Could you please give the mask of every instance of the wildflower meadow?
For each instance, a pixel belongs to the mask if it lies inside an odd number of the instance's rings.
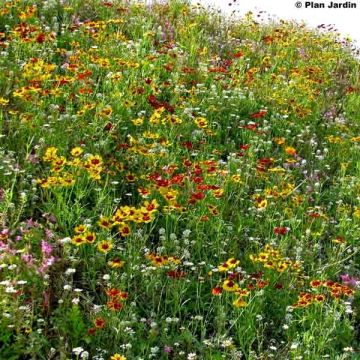
[[[130,0],[1,0],[0,5],[0,360],[62,360],[83,359],[106,360],[239,360],[323,360],[360,359],[360,83],[359,51],[350,40],[346,40],[321,23],[315,30],[293,21],[262,21],[260,15],[249,13],[242,18],[224,17],[216,11],[184,0],[149,2]]]

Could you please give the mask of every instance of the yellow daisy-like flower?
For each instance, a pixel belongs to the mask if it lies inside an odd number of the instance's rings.
[[[97,246],[98,250],[103,253],[105,254],[109,252],[113,247],[112,242],[108,240],[103,240],[105,241],[101,241]]]
[[[202,117],[199,117],[194,120],[194,121],[196,125],[200,128],[205,129],[208,125],[208,123],[206,119]]]
[[[132,122],[135,126],[139,126],[143,124],[144,120],[144,118],[139,118],[131,120]]]
[[[74,229],[75,233],[79,234],[84,233],[86,232],[87,228],[85,225],[81,224],[77,226]]]
[[[83,149],[79,147],[74,147],[71,151],[71,155],[75,157],[76,157],[80,156],[83,152]]]
[[[245,307],[249,304],[245,301],[244,301],[242,297],[238,297],[233,303],[234,306],[238,308]]]
[[[233,281],[228,279],[224,281],[222,287],[223,285],[223,289],[228,292],[234,292],[238,290],[239,288],[239,286]]]
[[[268,204],[266,199],[263,200],[258,203],[257,204],[257,208],[260,209],[264,209],[268,206],[266,205]]]
[[[9,102],[9,100],[2,97],[0,97],[0,106],[6,106]]]
[[[93,232],[86,232],[84,235],[84,237],[87,243],[92,244],[95,242],[96,238],[96,234]]]
[[[110,229],[111,228],[113,224],[111,220],[109,218],[105,217],[101,216],[98,222],[99,227],[106,229]]]
[[[232,181],[236,183],[242,183],[242,181],[241,176],[236,174],[237,175],[232,175],[231,178]]]
[[[110,360],[127,360],[125,356],[123,356],[121,355],[117,353],[115,354],[112,356],[111,356]]]
[[[57,157],[57,153],[58,149],[55,147],[51,147],[47,148],[43,157],[43,160],[49,162],[54,161]]]
[[[71,241],[73,245],[79,246],[87,242],[86,241],[86,240],[83,235],[77,235],[73,237]]]
[[[87,164],[91,167],[97,167],[101,166],[103,162],[101,157],[98,155],[90,155],[87,160]]]
[[[231,258],[226,261],[226,262],[229,266],[231,269],[235,268],[239,265],[240,261],[234,258]]]
[[[113,259],[109,261],[108,260],[108,265],[113,268],[120,268],[124,266],[125,262],[119,259],[119,258],[115,258]]]

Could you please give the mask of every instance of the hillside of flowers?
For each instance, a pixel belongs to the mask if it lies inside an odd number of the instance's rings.
[[[148,4],[133,0],[61,0],[35,1],[3,0],[0,5],[0,360],[79,360],[175,360],[360,359],[360,112],[359,55],[350,40],[344,40],[323,24],[316,30],[290,21],[266,22],[251,12],[241,19],[222,17],[218,12],[179,0]]]

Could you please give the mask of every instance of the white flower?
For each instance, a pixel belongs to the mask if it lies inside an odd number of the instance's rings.
[[[183,236],[186,238],[190,236],[191,232],[191,230],[187,229],[183,231]]]
[[[68,268],[65,272],[66,275],[74,274],[76,271],[76,269],[70,268]]]
[[[150,350],[152,354],[154,354],[158,352],[159,351],[159,347],[152,347]]]
[[[233,343],[232,339],[226,339],[222,342],[221,346],[225,348],[230,347],[234,344]]]
[[[8,286],[7,288],[6,286],[5,292],[8,293],[15,293],[18,291],[12,286]]]
[[[2,281],[1,280],[0,285],[8,286],[12,283],[8,280],[3,280],[5,281]]]
[[[82,347],[75,347],[77,348],[73,348],[72,351],[75,355],[79,356],[84,350]]]
[[[69,237],[65,237],[65,238],[58,240],[61,244],[63,244],[71,242],[71,238]]]
[[[83,359],[88,359],[89,357],[89,353],[87,351],[83,351],[81,354],[80,358]]]

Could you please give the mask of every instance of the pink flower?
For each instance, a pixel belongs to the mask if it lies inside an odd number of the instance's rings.
[[[349,275],[350,274],[342,274],[344,275],[340,275],[341,280],[343,284],[353,288],[357,287],[358,281],[358,279]]]
[[[45,241],[41,241],[41,250],[44,256],[47,257],[51,255],[53,249],[51,245]]]

